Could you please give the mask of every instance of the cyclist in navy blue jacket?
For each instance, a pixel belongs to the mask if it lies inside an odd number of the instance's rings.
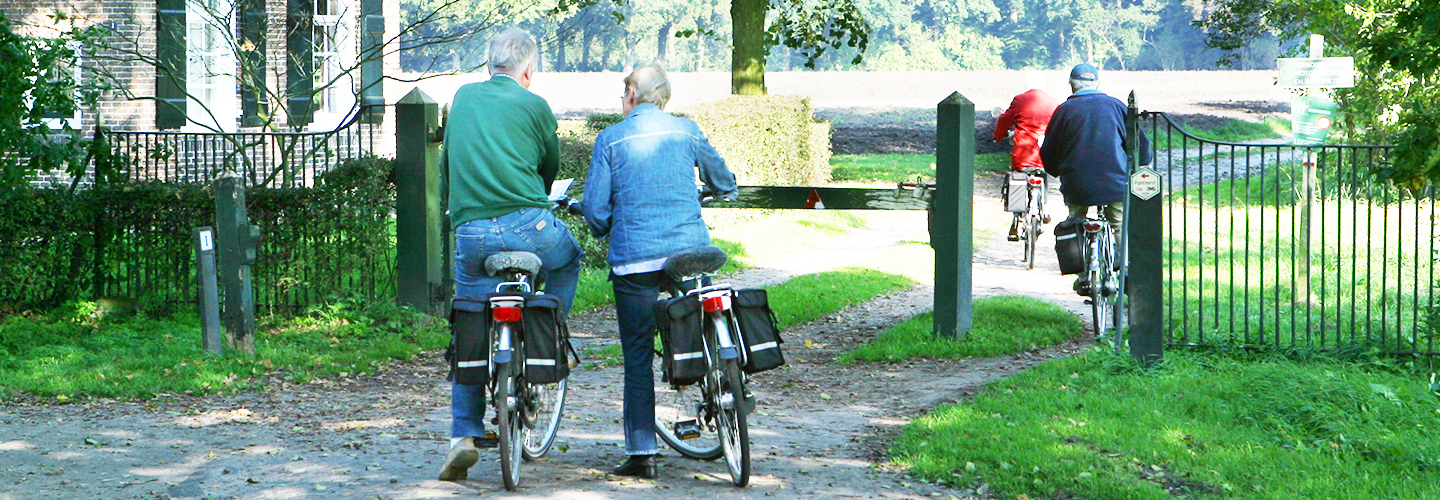
[[[1141,130],[1136,138],[1129,137],[1125,122],[1127,106],[1119,100],[1098,90],[1098,69],[1091,65],[1081,63],[1072,69],[1069,81],[1073,94],[1055,110],[1047,127],[1046,139],[1041,148],[1040,155],[1046,172],[1061,179],[1061,191],[1071,218],[1084,217],[1091,206],[1101,206],[1112,230],[1118,234],[1121,226],[1129,172],[1126,149],[1132,140],[1138,141],[1139,165],[1148,165],[1153,161],[1149,141]],[[1082,275],[1074,285],[1077,292],[1089,288]]]
[[[1073,94],[1056,109],[1050,120],[1040,154],[1046,172],[1061,179],[1061,191],[1071,217],[1083,217],[1090,206],[1105,206],[1105,216],[1113,227],[1118,230],[1121,223],[1128,176],[1127,146],[1131,140],[1125,126],[1126,104],[1098,90],[1098,69],[1089,64],[1080,64],[1071,69],[1070,82]],[[1142,130],[1138,136],[1139,165],[1149,165],[1152,160],[1149,142]]]

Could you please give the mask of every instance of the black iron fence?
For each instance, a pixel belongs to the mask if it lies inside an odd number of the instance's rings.
[[[1436,191],[1433,185],[1415,189],[1397,186],[1373,175],[1374,168],[1386,164],[1390,147],[1370,146],[1299,147],[1285,144],[1215,142],[1191,135],[1163,113],[1144,113],[1140,123],[1157,148],[1154,167],[1164,180],[1165,286],[1170,345],[1270,347],[1334,350],[1377,349],[1399,354],[1439,355],[1435,341]]]
[[[264,234],[253,277],[257,306],[270,312],[293,312],[334,296],[393,297],[396,290],[393,211],[395,193],[388,160],[354,161],[372,156],[381,126],[353,121],[331,132],[227,135],[165,132],[101,132],[113,155],[108,160],[118,165],[107,183],[94,183],[95,166],[79,181],[52,172],[41,185],[4,195],[6,206],[0,207],[0,223],[14,230],[0,246],[0,266],[15,271],[0,279],[0,311],[45,305],[76,298],[122,297],[162,303],[181,303],[195,301],[194,257],[189,227],[214,225],[214,194],[206,188],[218,171],[232,167],[248,180],[251,221],[262,226]],[[53,209],[54,221],[24,222]]]

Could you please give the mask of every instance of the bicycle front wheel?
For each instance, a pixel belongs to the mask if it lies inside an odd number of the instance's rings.
[[[685,457],[702,460],[715,460],[724,454],[715,431],[712,415],[700,384],[677,388],[658,378],[654,386],[655,398],[655,423],[657,435],[673,450]],[[654,374],[662,374],[662,356],[657,355],[653,364]]]
[[[495,400],[497,419],[502,478],[505,489],[513,491],[518,487],[523,445],[520,440],[523,426],[520,411],[520,395],[517,389],[519,381],[517,375],[519,367],[513,360],[498,367]]]
[[[718,374],[718,389],[712,396],[712,403],[716,410],[716,425],[718,429],[727,467],[735,486],[743,487],[748,484],[750,472],[750,445],[748,433],[747,414],[744,407],[745,388],[743,375],[736,360],[724,360]]]
[[[562,417],[568,385],[568,379],[552,384],[526,384],[523,417],[522,455],[525,460],[533,461],[545,455],[554,443]]]

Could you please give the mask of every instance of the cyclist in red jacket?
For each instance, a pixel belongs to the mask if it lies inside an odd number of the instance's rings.
[[[1013,127],[1014,131],[1013,138],[1014,145],[1011,154],[1011,168],[1016,171],[1022,171],[1028,168],[1043,168],[1040,156],[1040,147],[1043,142],[1047,126],[1055,109],[1059,106],[1060,101],[1039,88],[1043,80],[1038,73],[1032,73],[1027,76],[1028,90],[1014,97],[1008,109],[998,116],[993,136],[996,141],[1003,141]],[[1017,227],[1012,223],[1008,237],[1009,241],[1018,241]]]

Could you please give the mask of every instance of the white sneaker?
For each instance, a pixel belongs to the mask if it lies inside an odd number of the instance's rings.
[[[468,479],[468,469],[477,463],[479,458],[479,453],[474,443],[474,439],[470,437],[465,437],[451,448],[439,474],[439,479],[443,481],[458,481]]]

